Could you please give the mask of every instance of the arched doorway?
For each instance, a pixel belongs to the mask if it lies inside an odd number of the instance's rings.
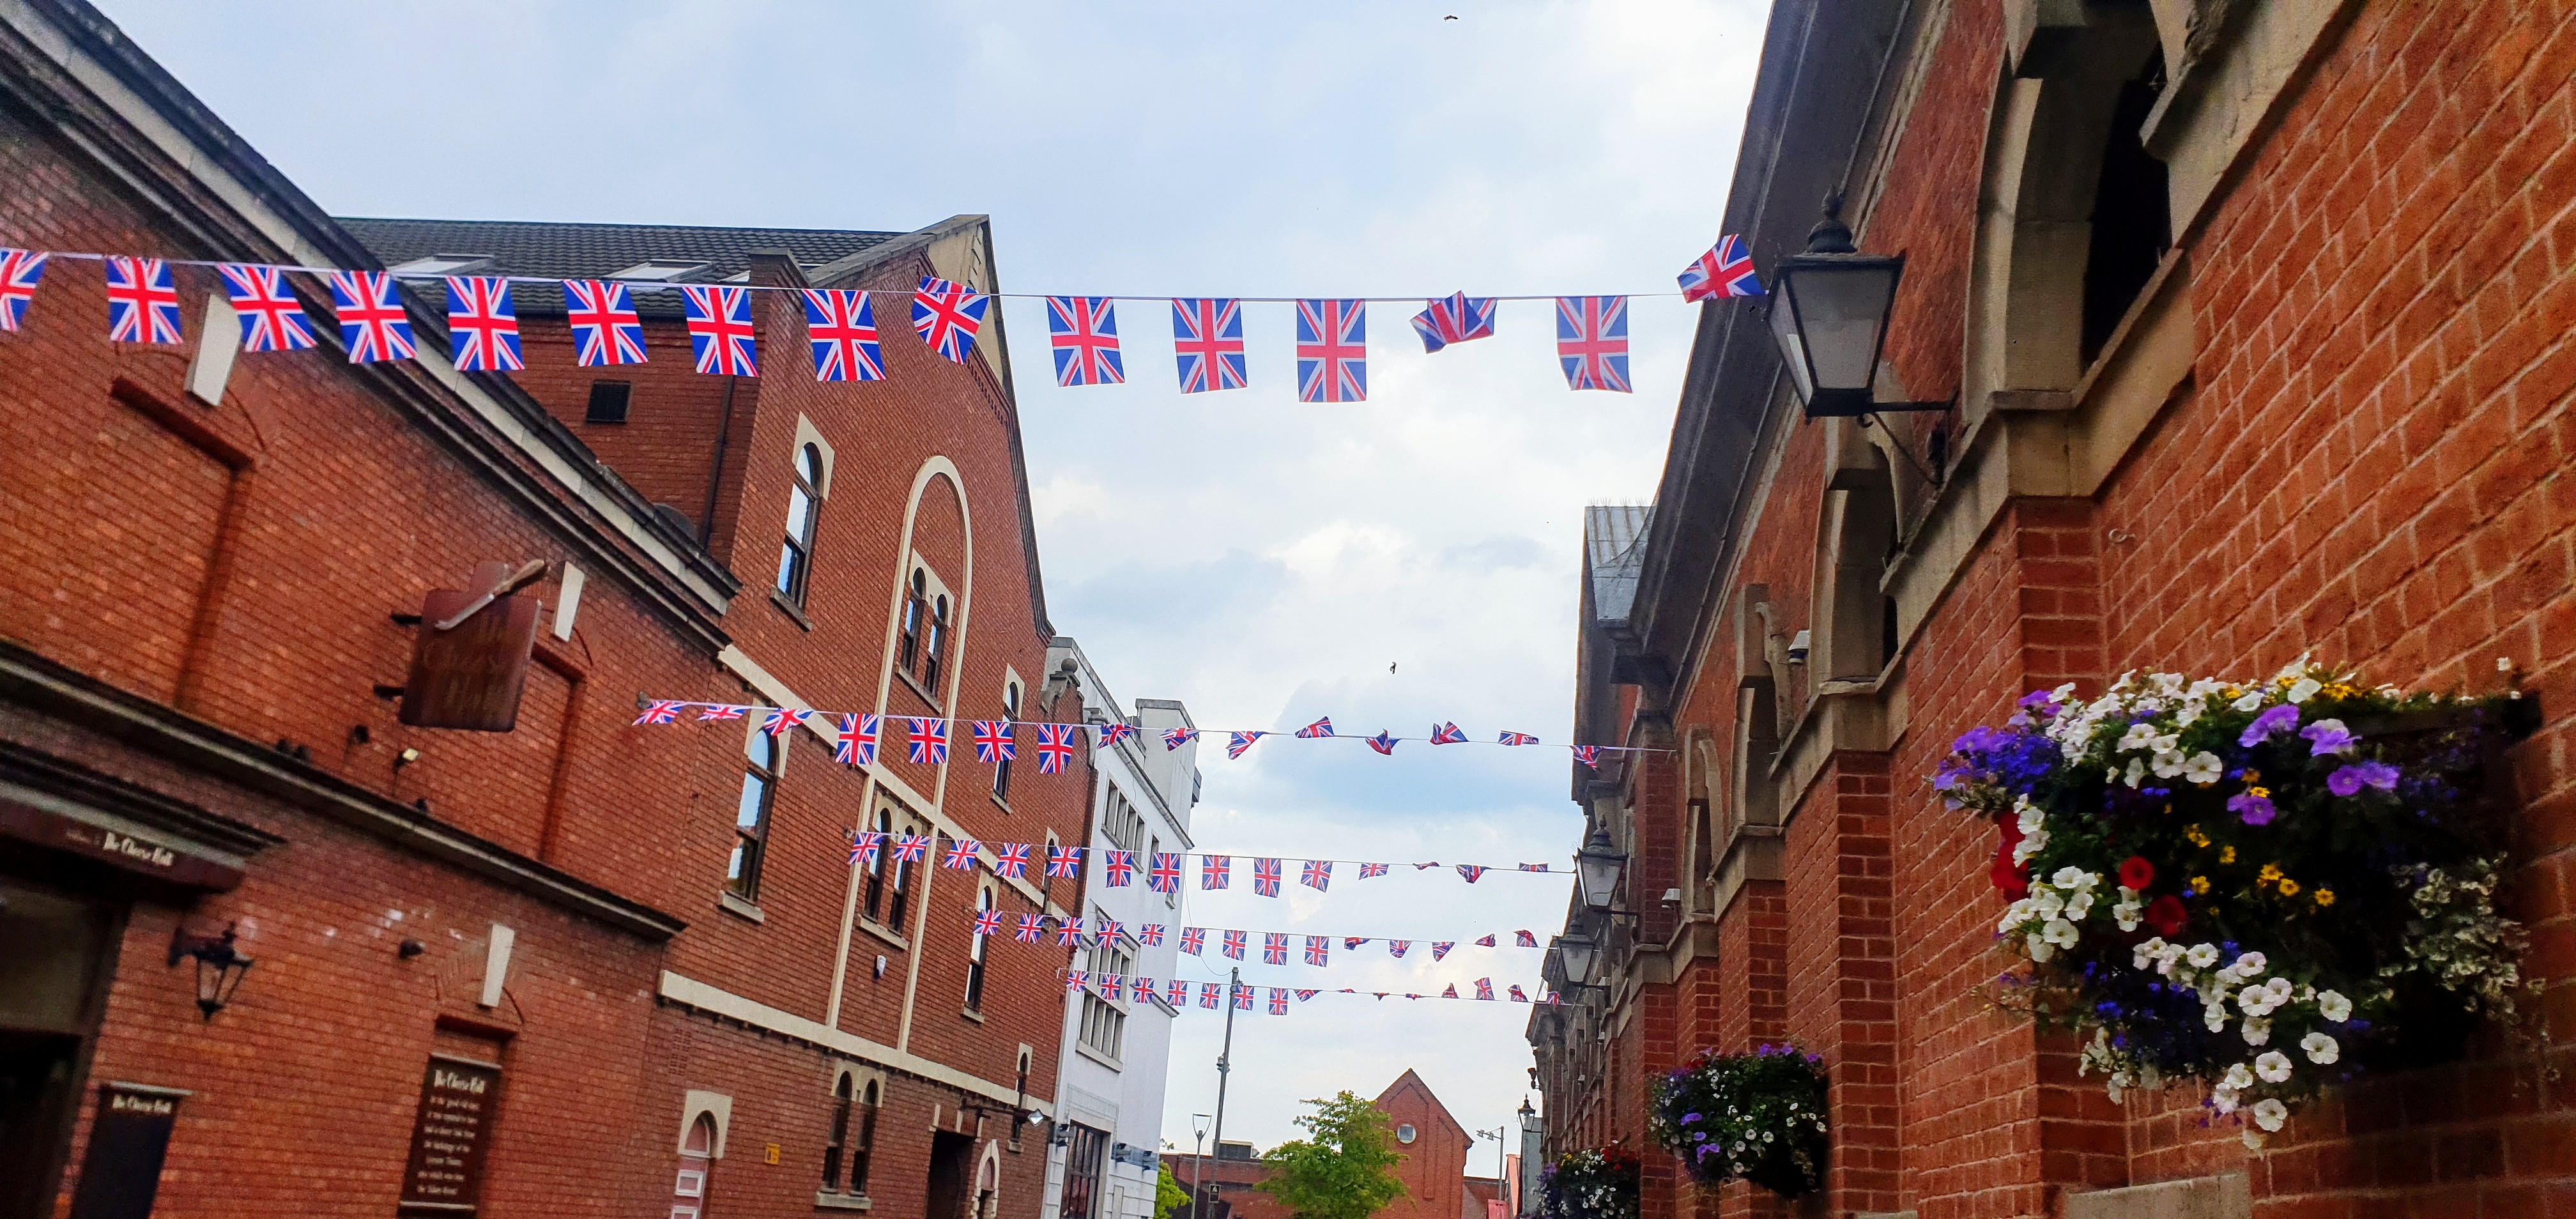
[[[676,1174],[670,1219],[704,1219],[711,1189],[712,1171],[716,1145],[716,1126],[712,1114],[700,1113],[689,1128],[681,1146],[680,1161]]]

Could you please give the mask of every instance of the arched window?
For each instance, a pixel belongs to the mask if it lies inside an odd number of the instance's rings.
[[[949,631],[949,599],[943,592],[933,599],[925,642],[921,678],[923,688],[935,696],[939,690],[944,661],[944,651]]]
[[[853,1106],[853,1076],[846,1071],[838,1074],[833,1093],[834,1101],[829,1138],[824,1151],[822,1173],[822,1192],[839,1192],[841,1183]]]
[[[727,886],[745,900],[756,900],[771,808],[781,772],[782,750],[781,739],[755,727],[750,730],[745,748],[746,758],[744,778],[737,809],[736,839],[727,865]]]
[[[1013,767],[1012,759],[1005,757],[997,763],[994,773],[994,795],[1007,803]],[[1006,682],[1003,701],[1004,717],[1006,721],[1016,721],[1020,714],[1021,691],[1018,682]],[[1007,729],[1015,737],[1016,723]]]
[[[846,1191],[854,1195],[865,1195],[868,1183],[874,1137],[880,1100],[878,1082],[870,1081],[864,1088],[858,1113],[857,1136],[850,1150],[850,1167]]]
[[[916,568],[913,572],[907,588],[899,618],[899,635],[896,664],[899,671],[909,674],[914,672],[920,648],[920,638],[927,612],[927,577],[923,570]]]
[[[812,564],[812,555],[822,479],[822,458],[818,446],[809,443],[799,447],[776,590],[794,605],[803,606]]]
[[[964,1007],[969,1011],[980,1011],[985,983],[987,936],[971,934]],[[978,913],[994,909],[994,894],[988,885],[979,891],[977,905]]]

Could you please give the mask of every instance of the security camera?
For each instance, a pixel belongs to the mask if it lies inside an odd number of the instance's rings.
[[[1787,649],[1787,658],[1789,663],[1802,665],[1807,662],[1811,649],[1811,631],[1802,628],[1793,637]]]

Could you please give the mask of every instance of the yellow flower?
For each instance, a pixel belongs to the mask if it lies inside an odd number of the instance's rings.
[[[2246,789],[2246,795],[2261,798],[2267,798],[2269,794],[2268,788],[2262,786],[2250,785]]]
[[[2279,892],[2285,897],[2294,896],[2300,891],[2300,887],[2296,881],[2285,876],[2278,881]]]
[[[2196,846],[2207,848],[2210,841],[2195,823],[2185,829],[2185,837]]]
[[[2211,888],[2211,882],[2204,876],[2194,876],[2189,883],[2192,889],[2197,894],[2206,894]]]
[[[2235,862],[2236,854],[2236,849],[2232,845],[2221,848],[2220,863],[2225,864],[2231,864]]]
[[[2321,907],[2334,905],[2335,893],[2330,889],[2321,888],[2314,893],[2313,900]]]
[[[2283,874],[2276,864],[2266,864],[2259,871],[2257,881],[2258,887],[2283,878]]]
[[[2241,777],[2244,782],[2250,785],[2258,781],[2260,777],[2259,771],[2249,767],[2244,770]]]

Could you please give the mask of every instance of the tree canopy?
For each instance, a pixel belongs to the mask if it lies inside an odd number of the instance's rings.
[[[1294,1120],[1309,1136],[1277,1145],[1262,1158],[1271,1175],[1256,1187],[1274,1196],[1300,1219],[1365,1219],[1404,1193],[1404,1186],[1391,1169],[1402,1157],[1394,1150],[1387,1117],[1370,1102],[1344,1090],[1331,1099],[1308,1099],[1315,1111]]]
[[[1179,1209],[1190,1201],[1191,1194],[1179,1184],[1169,1164],[1165,1163],[1159,1167],[1154,1213],[1157,1219],[1170,1219]]]

